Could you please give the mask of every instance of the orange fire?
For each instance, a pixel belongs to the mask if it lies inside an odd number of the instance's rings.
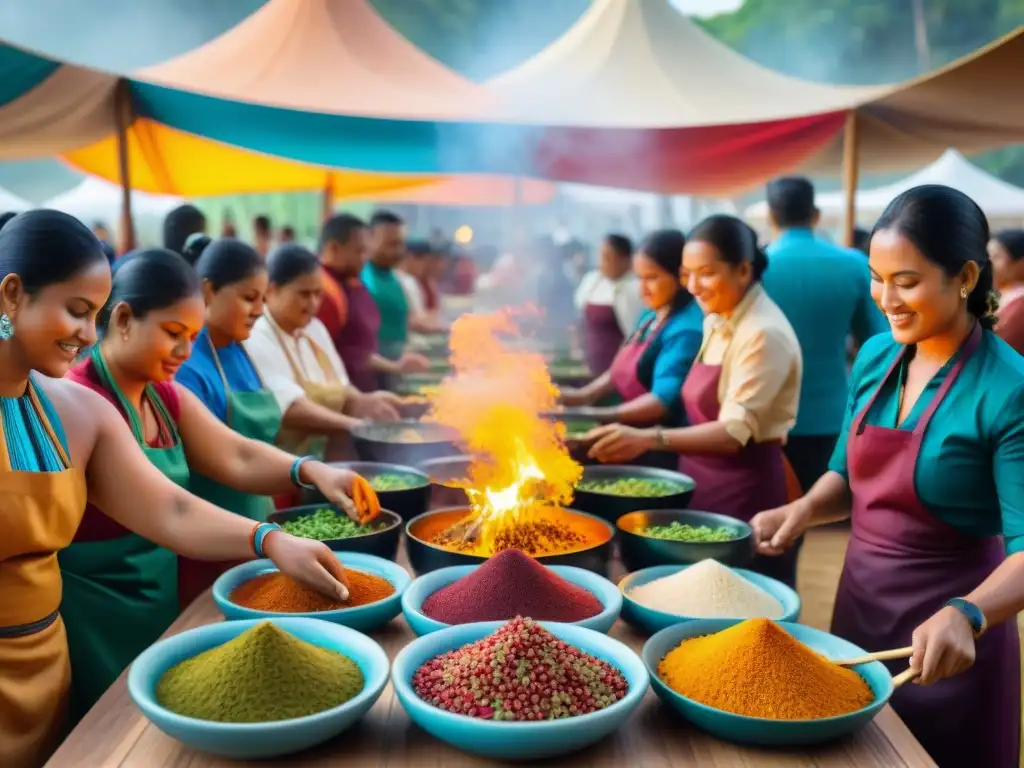
[[[570,456],[565,444],[565,425],[543,417],[542,413],[555,410],[558,394],[541,355],[512,348],[510,341],[519,335],[518,312],[508,309],[488,315],[463,315],[451,326],[450,343],[454,374],[444,380],[431,397],[430,419],[451,427],[459,433],[470,454],[484,457],[470,466],[467,493],[470,498],[473,520],[481,544],[487,545],[502,528],[542,516],[546,510],[569,503],[583,467]]]

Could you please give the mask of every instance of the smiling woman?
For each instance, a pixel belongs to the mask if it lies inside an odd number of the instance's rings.
[[[165,249],[136,252],[119,262],[114,272],[110,296],[97,317],[103,338],[87,359],[68,374],[68,378],[100,394],[119,410],[150,462],[179,487],[189,487],[190,468],[240,491],[265,492],[266,483],[252,478],[271,477],[275,493],[295,488],[289,475],[295,458],[245,439],[214,418],[196,398],[172,379],[188,357],[205,320],[201,280],[180,255]],[[136,655],[157,639],[179,614],[178,563],[177,555],[135,534],[90,503],[72,544],[58,555],[64,586],[61,613],[66,625],[73,671],[72,712],[76,718],[84,714]],[[251,454],[251,460],[242,462],[242,453]]]
[[[0,233],[0,530],[0,755],[4,768],[38,768],[62,732],[70,681],[67,637],[61,613],[62,580],[57,555],[73,540],[88,499],[117,523],[147,540],[193,557],[218,560],[270,555],[283,572],[328,594],[345,599],[344,570],[326,547],[247,521],[189,495],[145,457],[121,413],[103,396],[64,377],[79,351],[95,342],[95,318],[111,292],[111,274],[99,242],[80,221],[56,211],[36,210],[15,217]],[[97,548],[94,563],[108,565],[107,577],[91,594],[89,625],[120,631],[123,605],[110,586],[125,587],[122,568],[130,570],[137,564],[123,552]],[[300,467],[302,480],[317,480],[337,495],[344,479],[309,461]],[[283,459],[273,481],[297,474],[290,456],[279,454]],[[137,325],[126,323],[116,329],[131,337]],[[125,317],[123,309],[109,316]],[[164,415],[159,406],[150,415]]]
[[[1017,766],[1021,719],[1020,654],[1014,615],[1024,607],[1021,574],[1024,564],[1024,359],[992,332],[992,270],[986,247],[990,232],[983,212],[969,197],[947,186],[927,185],[905,191],[888,206],[872,233],[869,258],[875,298],[893,329],[866,342],[854,366],[844,426],[827,472],[800,501],[760,514],[751,522],[762,554],[778,554],[807,528],[851,515],[852,533],[835,605],[832,631],[866,649],[915,646],[911,666],[924,685],[906,685],[893,694],[892,706],[939,765]]]

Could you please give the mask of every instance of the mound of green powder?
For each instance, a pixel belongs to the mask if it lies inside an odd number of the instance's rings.
[[[225,644],[200,654],[168,670],[157,684],[156,697],[161,706],[180,715],[210,721],[234,723],[253,723],[292,719],[312,715],[340,705],[357,695],[364,688],[364,678],[357,664],[347,657],[300,640],[269,622],[263,622]]]

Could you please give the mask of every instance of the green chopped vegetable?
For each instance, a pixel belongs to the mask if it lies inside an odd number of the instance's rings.
[[[374,532],[375,528],[369,525],[361,525],[353,521],[345,515],[328,508],[321,508],[312,514],[282,523],[282,528],[285,532],[300,537],[323,541],[348,538],[368,534]]]
[[[712,528],[708,526],[694,526],[673,521],[670,525],[650,526],[643,531],[643,535],[650,537],[681,542],[691,542],[712,543],[733,541],[738,538],[735,531],[727,526]]]
[[[621,478],[613,480],[598,479],[592,480],[582,480],[576,485],[577,490],[595,493],[626,497],[648,498],[661,497],[682,493],[689,490],[688,486],[678,481],[654,478]]]
[[[399,491],[423,486],[428,483],[421,477],[417,475],[406,473],[384,473],[373,477],[369,477],[368,481],[375,491],[380,492]]]

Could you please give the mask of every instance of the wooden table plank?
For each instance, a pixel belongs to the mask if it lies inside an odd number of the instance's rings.
[[[129,698],[123,675],[81,722],[47,764],[47,768],[227,768],[248,765],[256,767],[322,768],[342,761],[352,768],[479,768],[497,763],[458,752],[413,726],[389,686],[363,721],[331,742],[308,752],[274,761],[246,762],[230,761],[195,752],[162,734],[143,717]],[[865,729],[852,738],[824,746],[795,750],[756,749],[722,742],[693,728],[660,703],[651,691],[625,728],[598,744],[570,758],[580,768],[703,768],[739,768],[747,766],[789,768],[874,768],[878,766],[920,768],[935,766],[895,713],[888,707]],[[209,595],[203,595],[170,628],[168,635],[222,619]],[[374,635],[391,658],[414,637],[401,617]],[[639,651],[645,639],[620,621],[610,634]],[[540,766],[566,765],[564,758],[531,763]]]

